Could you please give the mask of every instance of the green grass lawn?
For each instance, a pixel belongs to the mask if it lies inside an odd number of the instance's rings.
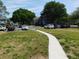
[[[37,32],[31,31],[32,30],[28,30],[26,31],[22,31],[8,32],[5,33],[1,32],[0,35],[0,59],[31,59],[31,56],[32,57],[36,55],[41,55],[45,57],[49,56],[48,55],[48,38],[44,35]],[[33,57],[32,59],[35,59]]]
[[[48,38],[44,35],[40,33],[34,31],[28,30],[26,31],[22,31],[8,32],[0,32],[0,59],[31,59],[31,58],[31,57],[41,55],[45,57],[49,56],[48,55]],[[68,29],[70,28],[66,29],[50,29],[38,28],[41,30],[49,33],[54,35],[55,36],[59,39],[59,41],[64,49],[69,58],[70,59],[79,59],[79,29],[73,29],[75,28],[71,29],[72,28]],[[33,59],[34,59],[36,58],[32,58]]]
[[[55,36],[59,39],[59,41],[64,49],[69,58],[70,59],[79,59],[79,29],[70,28],[66,29],[45,29],[41,28],[40,30],[47,32]]]

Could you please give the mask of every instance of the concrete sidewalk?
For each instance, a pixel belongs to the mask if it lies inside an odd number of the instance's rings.
[[[68,59],[68,58],[65,53],[62,47],[59,42],[55,37],[48,33],[38,30],[37,31],[39,32],[46,35],[49,39],[49,59]]]

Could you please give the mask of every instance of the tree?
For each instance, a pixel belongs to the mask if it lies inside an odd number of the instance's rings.
[[[16,23],[17,22],[21,24],[32,24],[33,20],[33,19],[35,16],[36,15],[32,12],[26,9],[23,9],[21,8],[13,12],[13,16],[12,16],[11,20]]]
[[[72,20],[70,20],[71,24],[79,24],[79,7],[70,15],[70,19]]]
[[[79,19],[79,7],[71,14],[71,18],[74,19]]]
[[[0,19],[5,19],[7,14],[9,14],[6,10],[6,6],[4,6],[2,1],[0,0],[0,16],[1,18]]]
[[[66,9],[64,4],[58,2],[52,1],[50,2],[48,2],[45,6],[43,12],[41,13],[41,17],[45,18],[46,19],[51,23],[56,23],[60,20],[61,22],[60,18],[61,19],[68,16],[67,15]]]
[[[15,29],[14,25],[13,24],[10,20],[7,20],[6,25],[7,31],[14,31]]]

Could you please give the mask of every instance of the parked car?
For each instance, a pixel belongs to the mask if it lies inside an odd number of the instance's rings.
[[[15,25],[15,30],[22,30],[22,25]]]
[[[70,25],[61,25],[61,28],[70,28]]]
[[[61,25],[57,24],[54,24],[54,28],[61,28]]]
[[[49,25],[45,25],[44,28],[47,29],[53,29],[54,27],[54,25],[52,24],[47,24]]]
[[[79,26],[77,25],[70,25],[70,28],[78,28]]]
[[[29,26],[23,25],[21,29],[24,30],[28,30],[29,28]]]
[[[0,24],[0,29],[1,31],[5,31],[6,29],[6,27],[5,26],[1,26]]]

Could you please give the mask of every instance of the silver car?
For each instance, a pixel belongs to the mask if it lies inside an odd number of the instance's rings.
[[[54,27],[54,25],[52,24],[47,24],[49,25],[45,25],[44,28],[47,29],[53,29]]]
[[[24,30],[28,30],[29,28],[29,26],[23,25],[21,29]]]
[[[5,26],[1,26],[0,24],[0,30],[5,31],[6,29],[6,27]]]

